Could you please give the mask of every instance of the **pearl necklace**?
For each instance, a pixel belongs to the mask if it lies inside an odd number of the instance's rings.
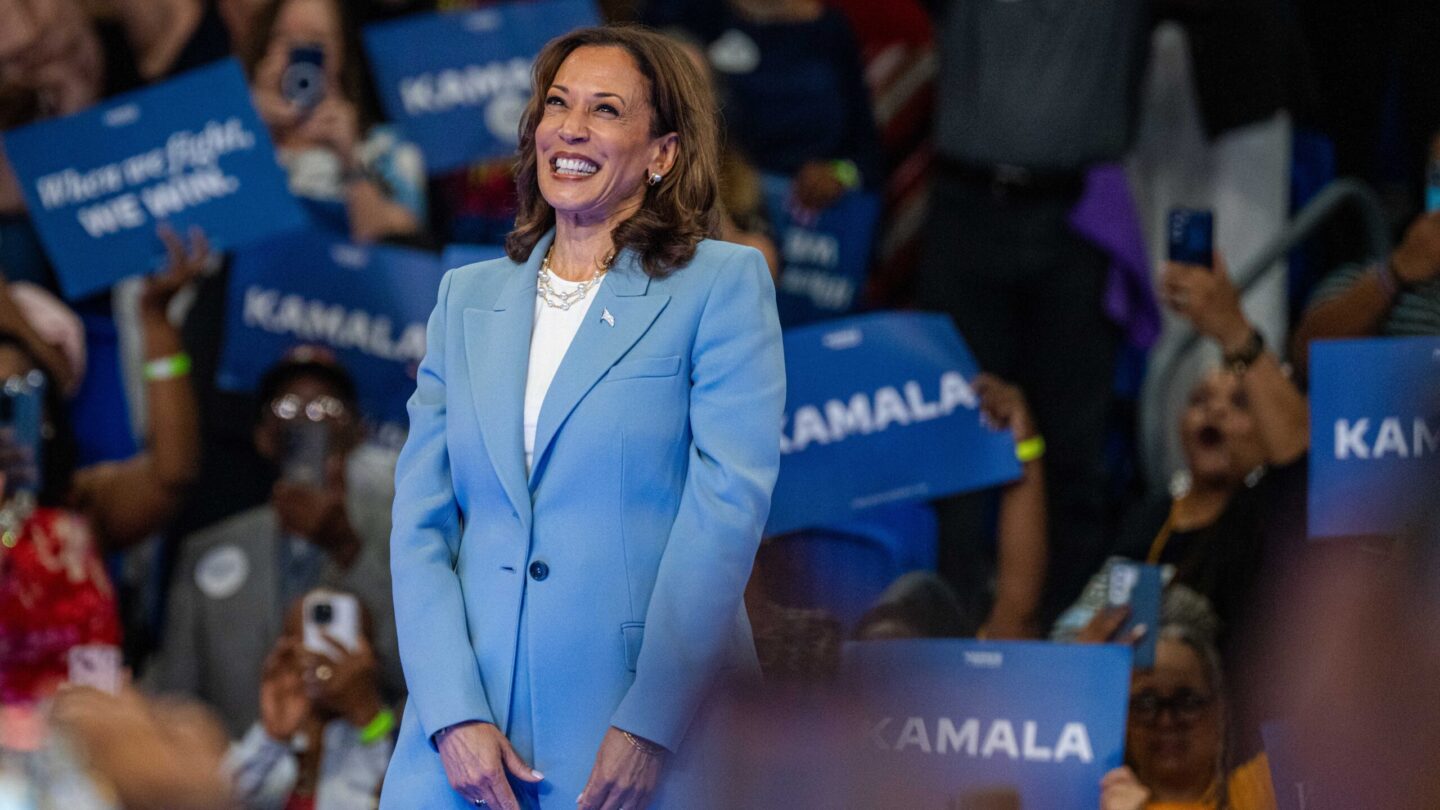
[[[544,257],[537,279],[537,294],[547,306],[565,311],[586,298],[590,290],[598,285],[615,260],[615,254],[611,254],[593,277],[580,283],[574,289],[566,291],[557,290],[553,283],[554,278],[551,268],[551,257],[552,247]]]

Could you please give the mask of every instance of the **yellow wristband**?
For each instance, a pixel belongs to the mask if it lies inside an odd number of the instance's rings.
[[[1046,445],[1042,436],[1035,436],[1016,443],[1015,451],[1017,459],[1022,463],[1028,463],[1042,458],[1046,450]]]

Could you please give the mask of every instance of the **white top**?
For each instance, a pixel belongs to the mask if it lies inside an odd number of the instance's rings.
[[[542,405],[558,368],[573,339],[604,282],[604,278],[581,300],[566,310],[546,305],[540,296],[536,295],[523,413],[524,451],[527,475],[531,470],[537,425]],[[565,293],[575,290],[582,282],[567,281],[551,273],[551,286],[558,293]]]

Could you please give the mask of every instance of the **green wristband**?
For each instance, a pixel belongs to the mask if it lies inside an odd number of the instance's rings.
[[[192,367],[192,361],[189,355],[183,351],[169,356],[147,361],[143,367],[143,376],[146,381],[164,381],[178,378],[188,375]]]
[[[837,181],[848,190],[858,187],[861,182],[860,172],[854,161],[846,159],[847,160],[836,160],[831,163],[832,172]]]
[[[360,732],[359,741],[364,745],[371,745],[388,735],[396,725],[394,712],[387,708],[381,710]]]

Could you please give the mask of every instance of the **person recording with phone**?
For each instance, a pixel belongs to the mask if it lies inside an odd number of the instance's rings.
[[[380,667],[374,647],[373,621],[354,594],[315,589],[289,606],[283,632],[264,661],[259,694],[260,718],[231,750],[227,762],[237,797],[249,810],[367,810],[375,805],[393,746],[396,715],[386,705],[381,689]]]
[[[1317,285],[1292,339],[1292,354],[1302,371],[1308,366],[1309,343],[1314,340],[1381,336],[1431,336],[1440,334],[1440,135],[1435,136],[1431,150],[1431,166],[1427,177],[1425,211],[1409,225],[1399,246],[1387,257],[1378,257],[1369,264],[1343,266]]]
[[[301,346],[266,373],[259,386],[254,442],[258,453],[272,463],[278,474],[269,502],[232,516],[186,537],[170,594],[164,642],[152,669],[152,688],[194,695],[218,710],[232,735],[242,734],[258,716],[260,665],[282,628],[285,606],[317,586],[329,586],[358,595],[375,622],[374,645],[386,665],[381,682],[392,696],[402,690],[395,645],[388,562],[390,493],[364,485],[364,463],[355,453],[362,419],[351,376],[323,351]]]
[[[274,0],[257,14],[244,60],[257,110],[269,128],[282,165],[288,172],[291,190],[307,204],[318,220],[350,235],[356,242],[420,238],[427,220],[425,173],[419,149],[400,138],[395,128],[377,125],[358,33],[348,4],[332,0]]]

